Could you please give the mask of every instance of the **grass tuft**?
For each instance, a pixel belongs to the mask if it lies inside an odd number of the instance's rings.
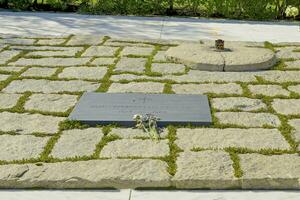
[[[267,41],[264,42],[264,47],[269,49],[273,51],[274,52],[276,52],[276,49],[275,49],[273,44]]]
[[[160,159],[164,161],[168,164],[168,169],[167,169],[169,174],[173,176],[175,175],[177,170],[177,166],[176,161],[179,154],[179,153],[183,151],[175,144],[175,140],[177,139],[176,134],[176,128],[173,126],[169,126],[168,129],[169,133],[167,137],[167,138],[169,141],[168,145],[169,143],[170,152],[169,156],[167,156],[163,158]]]

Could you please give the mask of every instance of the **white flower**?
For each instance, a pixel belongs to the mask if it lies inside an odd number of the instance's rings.
[[[294,17],[294,18],[299,15],[299,11],[297,7],[292,7],[294,6],[289,5],[286,10],[285,13],[287,17]]]
[[[138,114],[135,114],[133,117],[134,120],[137,120],[142,118],[142,116]]]

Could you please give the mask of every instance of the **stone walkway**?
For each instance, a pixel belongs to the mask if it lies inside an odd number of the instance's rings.
[[[280,42],[300,42],[300,34],[299,23],[287,21],[249,21],[237,20],[219,19],[171,17],[146,17],[124,16],[90,15],[67,13],[41,12],[9,12],[4,10],[0,11],[0,34],[10,34],[22,36],[42,35],[61,36],[71,34],[77,34],[108,35],[120,38],[124,37],[156,39],[168,39],[193,40],[208,39],[213,40],[221,38],[225,40],[240,41],[257,41],[262,42],[267,41],[279,43]]]
[[[63,38],[58,37],[50,38],[0,38],[0,188],[139,188],[200,188],[223,189],[241,188],[246,189],[299,189],[300,167],[300,64],[300,47],[285,43],[286,46],[267,46],[276,50],[281,62],[269,71],[249,72],[215,72],[192,70],[186,65],[166,61],[164,54],[167,49],[181,42],[171,41],[115,39],[105,36],[84,36],[76,35]],[[185,127],[169,126],[164,129],[158,142],[150,140],[148,135],[139,130],[113,126],[89,127],[66,119],[79,98],[86,91],[109,92],[132,92],[178,94],[207,94],[211,103],[214,124],[210,127]],[[254,46],[264,46],[257,42]]]
[[[156,200],[173,199],[184,200],[193,200],[197,199],[204,200],[251,200],[264,200],[268,199],[277,200],[298,200],[299,198],[300,192],[296,190],[276,191],[271,190],[265,191],[255,190],[251,191],[247,190],[235,190],[231,191],[217,190],[157,190],[134,190],[130,189],[114,190],[44,190],[13,190],[0,190],[0,195],[1,199],[10,200],[22,199],[23,200],[40,200],[41,198],[45,200],[71,200],[108,200]]]

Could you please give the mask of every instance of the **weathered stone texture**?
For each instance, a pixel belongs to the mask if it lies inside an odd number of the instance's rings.
[[[0,42],[0,44],[10,44],[25,45],[30,45],[34,44],[35,40],[36,39],[32,39],[18,38],[4,38],[6,39],[1,39]]]
[[[193,69],[209,71],[251,71],[258,70],[267,69],[271,67],[275,64],[277,60],[275,54],[271,50],[263,48],[255,48],[253,47],[249,48],[244,46],[232,44],[229,46],[230,51],[224,51],[220,52],[216,50],[210,46],[193,43],[186,43],[180,45],[176,47],[172,47],[166,52],[166,56],[168,60],[170,60],[188,65]]]
[[[100,46],[92,46],[88,48],[82,55],[82,57],[91,57],[98,56],[96,57],[107,56],[114,56],[116,52],[119,49],[116,47]]]
[[[47,112],[65,112],[77,103],[77,96],[73,95],[62,94],[33,94],[25,104],[24,107],[27,110],[35,110]]]
[[[50,155],[51,156],[62,159],[66,158],[77,157],[86,156],[90,156],[93,154],[97,144],[99,143],[103,136],[101,129],[97,128],[89,128],[84,130],[78,129],[68,130],[63,132],[57,143],[55,145]]]
[[[87,35],[76,35],[74,36],[68,41],[66,45],[100,45],[98,44],[102,43],[104,37],[103,36]]]
[[[280,83],[289,82],[299,82],[300,72],[300,71],[264,71],[266,72],[259,73],[256,75],[268,81]],[[300,53],[299,54],[300,56]]]
[[[0,65],[2,65],[9,61],[11,59],[21,53],[19,52],[21,51],[13,50],[6,50],[0,53]]]
[[[150,56],[152,53],[154,49],[155,48],[145,47],[126,47],[122,50],[121,55],[124,56],[134,55],[137,56]]]
[[[91,64],[96,65],[110,65],[114,64],[114,63],[116,59],[114,58],[97,58],[91,62]]]
[[[23,67],[16,67],[9,66],[5,67],[0,67],[0,71],[11,72],[19,72],[25,68]]]
[[[95,83],[91,82],[77,80],[69,81],[58,81],[42,80],[27,79],[23,80],[17,80],[12,82],[3,90],[4,92],[13,93],[23,93],[27,91],[36,92],[51,93],[66,92],[64,91],[70,92],[91,91],[93,91],[97,89],[100,85],[99,83]]]
[[[9,76],[10,75],[6,75],[0,74],[0,82],[3,81],[5,81]]]
[[[300,114],[300,99],[274,99],[272,103],[272,106],[275,111],[280,114],[287,115],[296,115]]]
[[[107,68],[105,67],[67,67],[69,68],[65,68],[58,76],[60,78],[68,78],[85,79],[100,80],[103,78],[107,71]]]
[[[300,60],[296,60],[296,61],[285,62],[286,66],[286,69],[300,69]]]
[[[300,52],[295,52],[293,51],[297,49],[297,47],[284,47],[282,48],[278,48],[278,52],[276,53],[277,57],[287,59],[300,59]]]
[[[153,58],[153,62],[167,62],[167,60],[165,56],[166,51],[158,51]]]
[[[0,109],[6,109],[14,107],[17,103],[18,101],[21,96],[20,94],[10,94],[0,93]]]
[[[296,141],[300,142],[300,119],[291,119],[293,120],[289,120],[289,122],[288,122],[291,127],[292,125],[293,130],[292,131],[293,136]],[[297,148],[300,150],[300,147]]]
[[[135,82],[137,83],[132,82],[132,83],[125,84],[115,83],[112,84],[109,89],[108,92],[113,93],[118,93],[118,92],[122,93],[126,92],[127,93],[137,92],[138,93],[162,93],[163,91],[164,85],[163,83],[147,82]]]
[[[289,90],[298,94],[300,94],[300,84],[298,85],[289,86],[288,89]]]
[[[26,159],[37,159],[41,153],[42,153],[47,142],[49,138],[50,137],[37,137],[29,135],[21,135],[17,136],[9,135],[0,135],[0,160],[5,161],[21,160]]]
[[[234,176],[234,170],[232,166],[232,162],[228,153],[221,151],[204,151],[200,152],[189,152],[181,153],[177,159],[177,171],[173,179],[172,178],[172,183],[178,188],[186,188],[193,189],[191,188],[208,189],[221,189],[238,187],[238,180]]]
[[[143,72],[145,71],[145,67],[147,59],[145,58],[132,58],[122,57],[118,63],[116,64],[115,71],[120,72],[128,71],[131,72]]]
[[[282,87],[283,86],[275,85],[249,85],[248,87],[251,93],[255,95],[259,95],[272,96],[270,97],[277,96],[289,96],[290,92]]]
[[[195,82],[199,83],[208,82],[249,82],[256,81],[256,79],[255,75],[257,75],[257,72],[214,72],[204,71],[194,70],[190,70],[187,74],[179,76],[172,75],[168,75],[163,78],[168,79],[179,82]]]
[[[141,129],[125,128],[113,128],[109,134],[110,135],[115,135],[125,139],[132,139],[138,137],[150,137],[149,135],[142,130]],[[160,130],[159,134],[161,139],[167,137],[168,133],[167,129],[163,128],[165,129]]]
[[[161,73],[164,74],[169,74],[180,73],[184,73],[185,71],[185,66],[181,64],[169,63],[152,63],[152,71],[155,72]]]
[[[49,77],[53,75],[57,70],[57,68],[50,68],[42,67],[44,68],[38,67],[32,67],[34,68],[30,68],[23,73],[22,74],[21,76],[28,77]]]
[[[110,142],[103,148],[100,154],[101,157],[110,157],[114,158],[121,157],[161,157],[168,156],[170,151],[169,149],[168,142],[167,140],[163,140],[155,141],[148,139],[149,140],[131,139],[121,139],[123,140],[118,140]]]
[[[113,159],[109,160],[96,160],[72,162],[44,163],[40,166],[34,164],[10,165],[0,165],[0,187],[4,188],[76,188],[80,189],[85,188],[118,188],[155,187],[170,187],[170,176],[167,171],[167,165],[164,161],[156,160],[140,159],[136,160],[122,159]]]
[[[291,148],[277,129],[265,129],[259,128],[243,129],[229,128],[225,129],[207,128],[187,129],[189,128],[179,128],[177,131],[177,137],[176,144],[182,149],[187,150],[191,150],[194,148],[211,148],[222,149],[230,147],[245,148],[254,150],[269,149],[278,149],[287,150]]]
[[[229,97],[227,98],[214,98],[211,100],[212,106],[216,109],[221,110],[223,111],[232,109],[236,110],[249,111],[254,111],[262,109],[266,109],[266,104],[263,103],[262,100],[258,99],[252,99],[244,97]]]
[[[256,154],[242,154],[238,156],[240,157],[241,168],[243,172],[242,183],[242,187],[245,189],[300,189],[300,185],[299,181],[300,175],[300,156],[296,154],[273,155],[271,156]]]
[[[59,47],[58,46],[57,51],[50,50],[37,51],[33,51],[26,54],[26,56],[38,56],[47,57],[62,56],[66,56],[70,57],[71,56],[73,57],[78,53],[84,49],[83,47]],[[53,49],[55,50],[55,48]]]
[[[54,66],[69,66],[80,65],[84,65],[88,63],[90,59],[91,58],[40,58],[34,59],[26,58],[22,58],[17,61],[13,63],[11,63],[12,65],[23,66],[44,66],[49,67]]]
[[[242,90],[241,86],[235,83],[229,83],[227,84],[174,84],[172,87],[174,92],[180,94],[203,94],[207,93],[226,94],[242,94],[243,91]]]
[[[259,113],[239,112],[217,112],[219,113],[215,113],[215,115],[218,119],[221,124],[227,124],[232,125],[230,124],[236,125],[250,127],[263,127],[265,126],[278,127],[282,124],[281,123],[279,119],[276,115],[268,113]]]
[[[35,44],[42,45],[59,45],[65,42],[67,40],[65,39],[54,38],[50,39],[43,39],[37,40],[39,41]]]
[[[45,115],[38,114],[34,114],[22,113],[23,114],[15,113],[3,112],[1,113],[0,114],[0,131],[8,132],[12,131],[21,134],[43,133],[49,134],[53,134],[57,132],[59,127],[59,123],[64,120],[66,119],[62,117],[45,116]]]

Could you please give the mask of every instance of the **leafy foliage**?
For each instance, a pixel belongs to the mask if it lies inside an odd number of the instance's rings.
[[[0,7],[5,7],[26,10],[30,9],[41,10],[70,11],[77,11],[98,14],[145,15],[178,15],[193,16],[216,17],[220,17],[240,19],[281,19],[286,17],[285,11],[288,6],[292,6],[296,8],[300,9],[300,0],[217,0],[0,0]]]

